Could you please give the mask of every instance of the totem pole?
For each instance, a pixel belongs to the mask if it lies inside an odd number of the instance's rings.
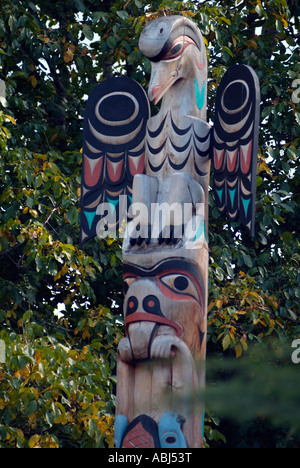
[[[124,215],[128,221],[123,240],[124,314],[126,335],[118,345],[117,380],[117,401],[115,431],[115,446],[119,448],[200,448],[203,442],[203,402],[197,397],[205,382],[206,331],[208,282],[208,197],[211,163],[213,167],[213,182],[216,204],[219,210],[233,220],[239,219],[254,235],[254,226],[259,107],[259,82],[252,69],[241,64],[230,68],[219,85],[216,99],[214,125],[210,126],[206,121],[207,85],[207,55],[202,35],[194,22],[180,16],[169,16],[150,21],[139,38],[139,48],[152,64],[151,79],[147,96],[141,86],[131,79],[123,77],[108,79],[96,86],[87,101],[84,123],[83,165],[81,211],[81,245],[94,236],[103,236],[120,226]],[[151,118],[149,100],[155,104],[161,101],[159,113]]]

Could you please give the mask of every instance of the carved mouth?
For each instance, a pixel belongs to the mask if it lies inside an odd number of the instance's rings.
[[[162,316],[154,314],[142,312],[136,312],[134,313],[126,316],[125,320],[125,324],[126,336],[128,333],[128,328],[131,323],[142,322],[144,321],[149,322],[153,322],[158,324],[170,326],[176,330],[177,337],[181,337],[183,331],[181,325]]]

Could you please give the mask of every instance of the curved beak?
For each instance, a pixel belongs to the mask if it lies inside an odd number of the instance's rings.
[[[176,69],[170,73],[169,67],[163,62],[156,63],[152,63],[152,69],[151,78],[148,91],[148,95],[149,99],[153,104],[157,104],[166,92],[174,83],[178,77],[178,73],[177,69]]]

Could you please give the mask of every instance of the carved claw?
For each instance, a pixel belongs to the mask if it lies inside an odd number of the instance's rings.
[[[178,243],[184,233],[184,225],[180,226],[182,227],[172,225],[170,226],[165,228],[165,230],[162,230],[159,235],[158,240],[159,245],[165,243],[168,245],[172,244],[175,245]],[[167,232],[168,235],[166,235],[166,230]]]
[[[133,358],[132,350],[131,347],[130,342],[128,338],[123,338],[120,342],[118,346],[118,351],[120,358],[123,362],[132,362]]]
[[[175,356],[176,352],[176,348],[178,347],[178,339],[176,336],[168,335],[161,335],[154,338],[151,348],[151,353],[150,355],[151,359],[169,359]]]
[[[149,245],[151,240],[151,226],[143,226],[137,225],[137,226],[132,233],[129,241],[131,246],[137,245],[140,246],[144,243],[146,243],[146,245]],[[140,233],[139,235],[137,234]]]

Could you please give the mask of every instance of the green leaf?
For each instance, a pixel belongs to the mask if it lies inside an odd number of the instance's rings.
[[[124,20],[128,19],[129,15],[128,14],[125,10],[119,10],[121,11],[117,11],[117,15],[123,20]]]
[[[223,51],[227,52],[231,57],[234,57],[234,55],[232,51],[226,46],[223,46]]]
[[[107,42],[107,44],[110,49],[114,49],[116,46],[116,40],[113,36],[109,36],[106,42]]]
[[[66,214],[66,217],[70,224],[73,225],[78,224],[79,220],[79,216],[78,209],[75,207],[71,207]]]
[[[38,405],[36,401],[34,400],[29,400],[25,406],[25,410],[24,413],[26,416],[30,416],[37,411],[38,407]]]
[[[94,38],[94,33],[90,27],[86,24],[83,24],[83,32],[86,38],[90,41],[92,41]]]

